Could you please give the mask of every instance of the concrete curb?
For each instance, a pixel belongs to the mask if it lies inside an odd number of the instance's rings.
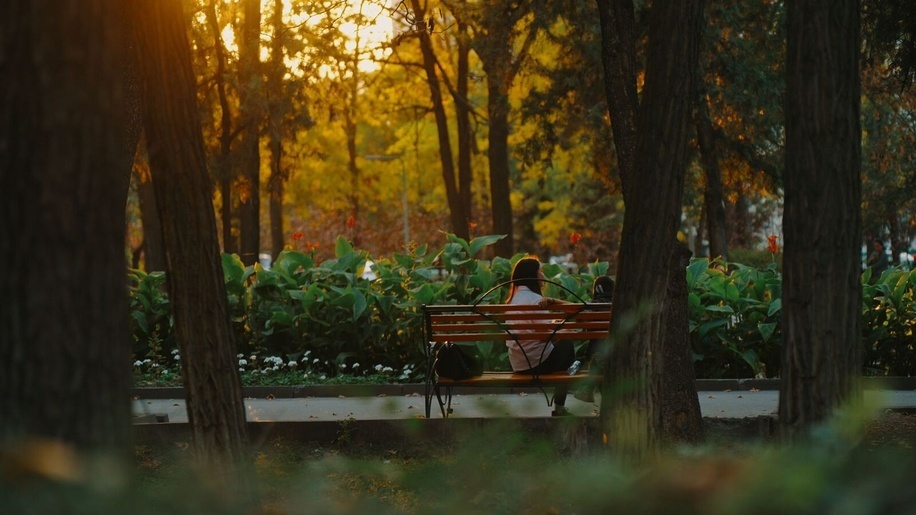
[[[295,398],[318,397],[353,397],[398,396],[414,394],[425,395],[425,385],[416,383],[404,384],[340,385],[261,386],[251,386],[243,387],[243,396],[247,398]],[[728,391],[779,390],[780,379],[699,379],[697,383],[697,391]],[[916,377],[890,377],[872,378],[863,378],[864,389],[887,390],[916,390]],[[180,399],[185,397],[183,387],[140,387],[131,389],[131,396],[138,399]],[[480,394],[499,393],[513,394],[523,392],[530,393],[540,391],[535,388],[474,388]]]

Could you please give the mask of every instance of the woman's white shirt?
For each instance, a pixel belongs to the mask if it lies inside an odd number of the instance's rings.
[[[510,365],[514,371],[524,371],[539,365],[550,353],[553,349],[553,344],[540,340],[516,340],[509,339],[507,343]],[[509,304],[516,305],[537,305],[543,297],[524,286],[518,286]],[[513,332],[519,335],[532,330],[519,330]]]

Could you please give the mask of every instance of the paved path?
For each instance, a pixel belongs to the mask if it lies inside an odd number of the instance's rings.
[[[381,395],[369,397],[246,398],[247,419],[251,422],[293,422],[355,420],[390,420],[424,418],[424,397],[413,393],[404,395]],[[505,417],[524,418],[541,418],[549,415],[550,410],[543,395],[539,393],[497,394],[477,394],[472,392],[454,396],[452,404],[455,418]],[[753,390],[731,391],[702,391],[698,393],[702,416],[714,418],[743,418],[775,414],[778,407],[778,390]],[[184,399],[138,399],[133,401],[133,412],[141,422],[153,422],[146,415],[167,415],[170,423],[188,422]],[[866,390],[865,401],[876,409],[893,409],[916,408],[916,390]],[[570,397],[566,405],[576,416],[597,416],[597,404],[583,403]],[[438,406],[434,400],[432,418],[441,418]]]

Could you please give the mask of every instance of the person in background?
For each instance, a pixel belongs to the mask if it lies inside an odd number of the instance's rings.
[[[599,276],[594,280],[593,285],[592,303],[612,303],[615,285],[614,279],[608,276]],[[596,386],[595,384],[586,384],[578,389],[573,396],[578,400],[591,403],[595,401],[594,393]],[[601,342],[597,340],[588,341],[585,352],[584,359],[588,366],[590,373],[596,365],[593,363],[594,349]]]
[[[553,343],[541,340],[521,340],[517,341],[510,339],[507,343],[510,365],[515,373],[534,375],[568,370],[575,360],[575,348],[572,341],[562,340]],[[544,277],[539,260],[534,257],[526,257],[519,260],[513,268],[511,277],[512,281],[506,303],[520,305],[537,305],[542,307],[566,302],[562,300],[543,296],[541,286]],[[565,385],[557,385],[554,391],[552,416],[570,415],[565,405],[568,389]]]
[[[875,239],[872,244],[873,250],[868,257],[866,264],[867,266],[872,268],[872,282],[874,283],[889,266],[889,261],[883,241]]]

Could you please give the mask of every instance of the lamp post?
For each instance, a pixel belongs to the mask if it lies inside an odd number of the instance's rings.
[[[362,157],[367,160],[372,161],[391,162],[389,161],[399,160],[402,168],[402,192],[403,214],[403,220],[404,242],[405,249],[409,248],[410,241],[409,218],[409,214],[407,190],[407,180],[406,167],[402,154],[383,154],[379,155],[366,155]]]

